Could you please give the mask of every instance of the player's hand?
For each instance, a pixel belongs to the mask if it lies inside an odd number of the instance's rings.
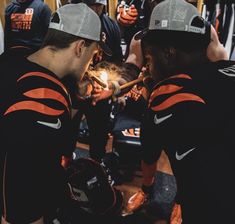
[[[98,91],[98,89],[91,95],[92,101],[92,105],[95,106],[98,101],[106,99],[112,96],[113,94],[113,90],[107,90],[103,89],[105,90],[99,89]]]

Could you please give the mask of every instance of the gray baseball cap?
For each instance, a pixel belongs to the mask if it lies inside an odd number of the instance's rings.
[[[82,0],[82,2],[88,4],[86,5],[97,4],[101,4],[107,6],[107,0]]]
[[[138,33],[135,37],[135,39],[140,39],[144,37],[148,32],[153,30],[158,31],[162,31],[166,30],[171,31],[175,31],[188,32],[200,34],[206,34],[206,27],[204,22],[197,10],[195,6],[189,3],[184,0],[165,0],[154,7],[154,8],[151,14],[149,26],[144,30]]]
[[[99,42],[99,44],[104,51],[107,55],[112,55],[111,51],[108,47],[102,40],[101,23],[99,16],[91,9],[85,4],[83,3],[80,3],[76,4],[67,4],[57,9],[56,13],[54,13],[51,19],[51,21],[49,25],[49,29],[54,29],[80,37]],[[56,20],[55,17],[59,17]]]

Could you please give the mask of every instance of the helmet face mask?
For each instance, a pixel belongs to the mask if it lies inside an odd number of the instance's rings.
[[[70,185],[72,184],[68,184],[70,190],[71,196],[72,199],[80,202],[89,202],[89,200],[87,196],[84,191],[81,190],[76,188],[76,187]]]
[[[111,210],[116,206],[116,192],[110,184],[108,180],[108,177],[103,168],[99,163],[91,159],[84,158],[80,158],[75,161],[70,168],[70,173],[69,177],[68,182],[70,197],[72,201],[76,202],[79,207],[87,212],[98,215],[103,215],[107,213]]]

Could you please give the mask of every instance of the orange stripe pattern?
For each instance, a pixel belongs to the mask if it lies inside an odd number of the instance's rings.
[[[169,79],[181,78],[188,79],[192,80],[192,79],[189,75],[185,74],[178,74],[180,75],[175,75],[168,78]]]
[[[16,49],[21,48],[28,49],[32,49],[29,47],[25,46],[21,45],[23,46],[19,45],[14,46],[10,47],[10,49]]]
[[[183,88],[184,87],[176,86],[178,85],[169,84],[167,85],[163,85],[154,90],[150,97],[149,102],[150,105],[151,103],[154,99],[155,97],[166,94],[173,93]]]
[[[29,110],[41,113],[47,115],[57,116],[62,114],[65,111],[63,110],[57,110],[49,107],[41,103],[40,103],[33,101],[23,101],[16,103],[7,109],[7,111],[3,114],[6,115],[12,112],[22,110]]]
[[[176,79],[180,78],[181,79],[185,79],[192,80],[192,79],[189,75],[185,74],[179,74],[177,75],[171,76],[159,82],[157,85],[159,85],[164,82],[171,79]]]
[[[28,91],[23,94],[24,95],[31,98],[38,99],[52,99],[61,102],[62,104],[66,106],[66,107],[69,112],[69,107],[67,102],[63,95],[56,91],[51,89],[45,88],[38,88],[36,89],[35,89]]]
[[[66,93],[68,96],[68,93],[65,87],[60,81],[53,77],[45,73],[39,72],[31,72],[27,73],[20,77],[17,81],[18,82],[25,78],[30,77],[36,76],[44,78],[49,80],[55,83],[61,87]]]
[[[151,107],[152,110],[157,111],[161,111],[166,109],[178,103],[188,101],[194,101],[199,102],[205,104],[205,101],[203,99],[196,95],[189,93],[180,93],[175,95],[174,95],[168,98],[162,103],[156,106]]]

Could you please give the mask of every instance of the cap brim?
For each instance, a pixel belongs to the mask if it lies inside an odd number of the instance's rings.
[[[99,45],[105,54],[109,56],[112,56],[112,52],[110,48],[102,41],[97,42],[99,43]]]
[[[141,31],[135,34],[134,38],[135,40],[139,40],[143,38],[145,36],[146,36],[149,31],[149,30],[150,29],[146,28]]]

